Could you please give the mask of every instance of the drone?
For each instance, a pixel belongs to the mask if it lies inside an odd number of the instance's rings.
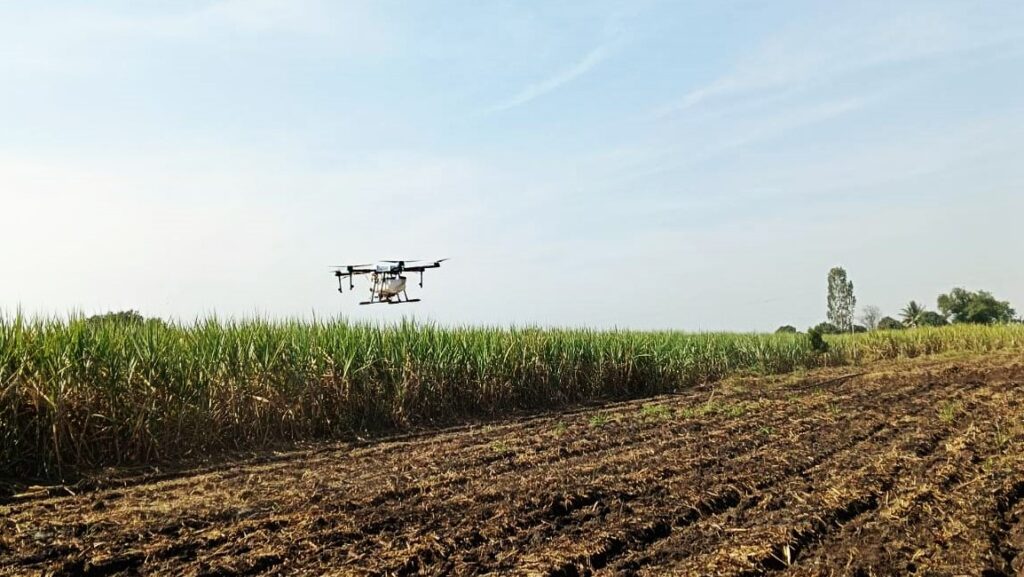
[[[359,305],[382,304],[401,304],[418,302],[422,299],[409,299],[406,290],[407,278],[404,273],[419,273],[419,285],[422,289],[424,271],[428,269],[439,268],[446,259],[442,259],[435,261],[425,261],[383,260],[375,264],[335,265],[333,274],[338,278],[338,293],[343,293],[344,278],[348,279],[349,290],[355,290],[354,278],[359,275],[370,275],[370,300],[360,302]]]

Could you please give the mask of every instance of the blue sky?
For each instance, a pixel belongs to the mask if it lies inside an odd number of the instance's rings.
[[[0,308],[50,313],[135,308],[151,315],[191,318],[200,315],[346,316],[389,321],[405,314],[446,323],[527,324],[708,330],[770,330],[786,322],[802,327],[824,319],[825,275],[834,264],[847,267],[859,300],[894,315],[910,298],[928,303],[953,286],[988,289],[1024,310],[1021,225],[1024,209],[1024,9],[1016,2],[341,2],[294,0],[226,0],[210,2],[0,2]],[[353,295],[338,296],[327,265],[378,258],[453,258],[444,269],[428,276],[422,303],[408,307],[358,307]]]

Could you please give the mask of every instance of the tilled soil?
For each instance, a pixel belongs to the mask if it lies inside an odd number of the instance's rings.
[[[920,359],[767,378],[736,378],[682,394],[379,441],[325,445],[204,468],[132,477],[122,473],[87,490],[72,487],[35,489],[0,503],[0,575],[475,575],[479,574],[582,575],[1024,575],[1024,357],[1018,352],[975,357]]]

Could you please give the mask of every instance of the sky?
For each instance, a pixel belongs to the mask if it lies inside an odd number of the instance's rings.
[[[135,309],[146,315],[188,320],[200,317],[333,317],[388,322],[407,317],[449,325],[527,325],[649,329],[765,331],[786,323],[802,328],[824,320],[828,269],[845,266],[859,302],[894,316],[912,298],[934,308],[937,295],[956,286],[991,291],[1024,313],[1024,10],[1019,1],[741,1],[349,1],[283,0],[24,2],[0,0],[0,310],[57,315]],[[424,301],[406,306],[359,307],[366,285],[339,296],[330,265],[387,259],[433,259],[452,258],[410,292]]]

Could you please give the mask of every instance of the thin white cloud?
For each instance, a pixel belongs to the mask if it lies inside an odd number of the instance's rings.
[[[801,103],[790,107],[734,116],[727,124],[715,123],[713,130],[708,130],[699,138],[670,148],[655,152],[649,151],[633,157],[634,167],[621,167],[621,172],[616,176],[607,178],[606,182],[621,187],[635,186],[636,181],[692,168],[741,148],[748,147],[783,136],[795,130],[822,123],[826,123],[883,101],[888,93],[879,92],[871,95],[857,95],[820,102]]]
[[[860,110],[869,104],[880,99],[880,96],[855,96],[821,103],[785,111],[775,116],[771,117],[739,134],[723,140],[711,146],[702,154],[691,160],[695,163],[702,161],[732,150],[759,142],[796,129],[831,120],[840,116]]]
[[[908,6],[894,15],[890,7],[880,12],[856,9],[852,13],[831,15],[825,19],[814,19],[769,38],[754,52],[743,57],[732,70],[688,92],[676,101],[656,110],[654,117],[665,117],[717,102],[769,97],[779,92],[815,85],[866,69],[994,48],[1004,49],[1019,45],[1024,36],[1010,26],[992,31],[990,18],[979,15],[972,5]]]
[[[482,111],[486,114],[504,111],[524,105],[559,88],[564,85],[586,74],[606,59],[610,52],[611,44],[604,44],[594,49],[572,67],[538,83],[532,84],[510,98],[489,107]]]

